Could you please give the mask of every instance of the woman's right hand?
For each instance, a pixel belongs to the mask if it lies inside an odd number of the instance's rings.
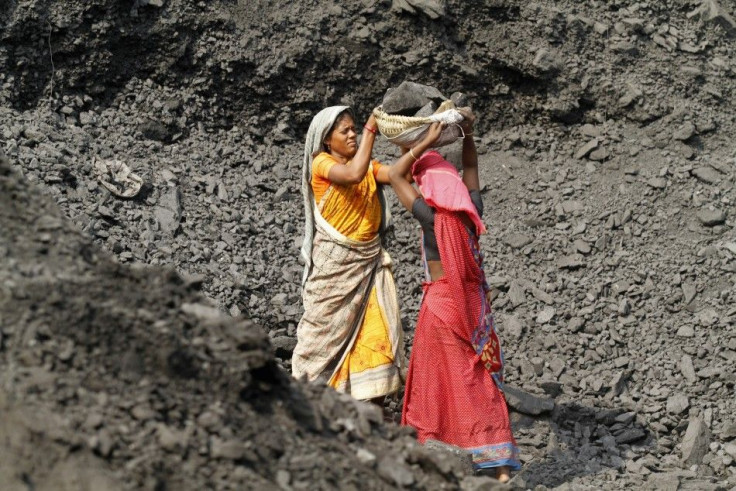
[[[446,126],[446,123],[442,122],[435,122],[430,125],[426,135],[422,142],[426,147],[430,147],[436,142],[437,142],[443,130]]]

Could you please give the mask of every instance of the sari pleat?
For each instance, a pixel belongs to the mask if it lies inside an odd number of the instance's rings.
[[[403,344],[391,259],[381,245],[378,233],[382,218],[382,211],[372,167],[359,184],[348,186],[331,184],[314,208],[316,227],[312,252],[312,266],[303,289],[304,314],[297,328],[297,343],[292,360],[292,372],[295,376],[324,382],[359,399],[370,399],[395,392],[399,389]]]
[[[416,428],[419,441],[438,440],[465,449],[471,453],[475,468],[508,466],[514,469],[520,468],[517,445],[512,434],[506,402],[502,391],[503,373],[503,358],[499,341],[494,328],[491,310],[486,298],[487,287],[482,267],[482,259],[476,236],[468,230],[456,212],[436,210],[435,231],[445,276],[438,281],[424,283],[424,295],[416,328],[405,391],[402,423]]]

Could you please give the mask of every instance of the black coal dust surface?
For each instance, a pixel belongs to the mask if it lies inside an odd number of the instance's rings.
[[[350,104],[362,121],[390,88],[407,80],[466,95],[479,118],[475,132],[489,233],[481,239],[507,364],[507,395],[524,465],[511,484],[518,489],[730,489],[736,486],[736,290],[735,178],[736,14],[733,2],[709,0],[522,1],[358,0],[323,2],[137,0],[70,2],[0,0],[0,185],[0,489],[489,489],[492,479],[470,474],[464,461],[442,450],[418,447],[410,430],[385,422],[377,408],[292,380],[288,373],[301,307],[299,250],[303,226],[301,175],[304,137],[311,117],[325,105]],[[394,224],[385,244],[393,259],[409,356],[422,289],[417,227],[389,191]],[[100,163],[123,161],[143,182],[134,198],[119,198],[101,184]],[[388,164],[398,156],[394,146],[379,139],[374,155]],[[398,420],[401,396],[386,401],[386,414]]]

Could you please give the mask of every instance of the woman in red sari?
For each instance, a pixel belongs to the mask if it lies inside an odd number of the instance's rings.
[[[496,478],[504,482],[509,480],[509,472],[520,468],[517,446],[512,434],[506,402],[502,392],[503,354],[494,328],[489,291],[483,270],[478,235],[486,231],[481,219],[483,204],[480,196],[476,149],[471,135],[474,117],[470,109],[460,109],[464,117],[463,173],[461,178],[454,166],[430,149],[440,136],[444,123],[433,123],[424,139],[403,154],[389,172],[390,181],[401,202],[422,225],[422,249],[427,279],[415,333],[405,391],[402,424],[415,427],[419,441],[437,440],[465,449],[471,453],[475,469],[496,468]],[[406,179],[409,170],[421,194]]]

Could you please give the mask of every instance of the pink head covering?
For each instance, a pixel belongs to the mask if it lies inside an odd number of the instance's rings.
[[[478,234],[485,233],[486,229],[471,199],[467,188],[463,182],[454,166],[448,162],[436,151],[428,151],[415,161],[412,167],[412,176],[418,185],[427,204],[437,209],[442,209],[450,211],[461,211],[466,213],[475,225]]]

